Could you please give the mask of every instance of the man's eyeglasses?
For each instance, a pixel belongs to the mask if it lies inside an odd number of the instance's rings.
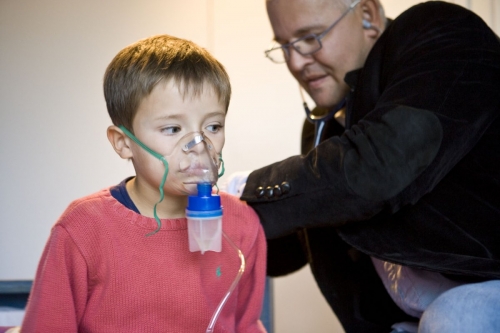
[[[301,55],[306,56],[314,53],[318,51],[322,48],[321,40],[326,34],[332,30],[335,25],[341,21],[356,5],[360,3],[360,0],[355,0],[343,14],[326,29],[321,34],[317,35],[313,33],[304,36],[292,42],[281,45],[275,42],[273,46],[268,50],[265,51],[265,56],[275,63],[284,63],[288,61],[290,57],[290,52],[289,48],[292,47]]]

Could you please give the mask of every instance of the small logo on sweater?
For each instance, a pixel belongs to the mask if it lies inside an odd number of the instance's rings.
[[[216,269],[216,275],[219,279],[220,278],[222,274],[221,269],[221,268],[219,265]]]

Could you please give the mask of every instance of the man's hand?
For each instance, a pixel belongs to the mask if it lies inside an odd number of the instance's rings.
[[[233,173],[228,177],[227,182],[220,187],[220,190],[237,196],[240,197],[242,193],[246,183],[248,176],[251,172],[252,171],[239,171],[241,172],[237,172]]]

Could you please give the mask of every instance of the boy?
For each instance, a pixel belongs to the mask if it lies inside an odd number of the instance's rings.
[[[108,139],[120,157],[132,161],[136,174],[117,185],[73,202],[54,226],[39,265],[21,332],[205,332],[216,317],[214,332],[264,332],[258,320],[263,300],[266,258],[265,238],[257,216],[247,205],[226,194],[220,194],[224,212],[222,227],[229,240],[222,240],[222,252],[189,252],[186,216],[187,195],[196,192],[193,183],[201,180],[215,183],[217,175],[210,177],[199,176],[199,159],[191,169],[176,162],[179,156],[199,156],[195,149],[208,151],[217,169],[224,140],[224,124],[231,92],[229,79],[222,65],[203,49],[188,41],[165,35],[142,40],[123,49],[110,63],[104,76],[104,92],[108,110],[113,123],[107,130]],[[245,256],[246,266],[238,284],[220,312],[219,305],[243,266],[234,245]]]

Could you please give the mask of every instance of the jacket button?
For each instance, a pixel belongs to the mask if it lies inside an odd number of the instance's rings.
[[[260,186],[255,190],[255,194],[257,198],[262,198],[264,195],[264,190],[262,186]]]
[[[267,186],[265,190],[265,196],[268,198],[272,198],[274,194],[274,192],[273,187],[269,186]]]
[[[282,194],[286,194],[290,191],[291,187],[289,183],[285,181],[280,185],[281,191]]]
[[[275,185],[273,191],[274,189],[274,196],[277,197],[281,196],[282,192],[281,187],[279,185]]]

